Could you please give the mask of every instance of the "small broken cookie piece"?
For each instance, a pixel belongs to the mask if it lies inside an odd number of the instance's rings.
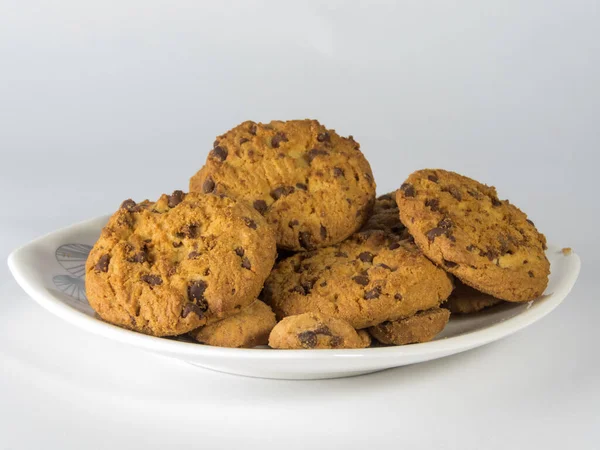
[[[446,302],[442,304],[442,307],[447,309],[453,314],[471,314],[503,302],[502,300],[476,290],[455,279],[455,288],[454,290]]]
[[[337,349],[366,348],[372,343],[370,337],[366,331],[362,330],[357,331],[346,321],[317,313],[307,313],[298,315],[286,317],[272,329],[269,339],[269,346],[278,349]]]
[[[250,348],[262,345],[267,345],[270,332],[276,324],[275,315],[269,306],[259,300],[255,300],[250,306],[242,309],[239,313],[207,325],[192,331],[188,335],[195,340],[201,343],[214,346],[237,348]]]
[[[572,253],[572,249],[570,247],[566,247],[561,249],[562,254],[566,256],[570,255]]]
[[[446,309],[441,308],[429,309],[431,310],[422,311],[410,317],[394,321],[388,321],[368,329],[369,333],[378,341],[383,344],[394,345],[402,345],[426,342],[431,341],[436,335],[442,331],[448,322],[451,313]]]

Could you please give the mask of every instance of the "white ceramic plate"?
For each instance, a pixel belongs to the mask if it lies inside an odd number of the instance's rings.
[[[580,259],[576,254],[564,255],[558,247],[551,246],[547,252],[552,272],[546,294],[535,301],[521,304],[502,304],[475,315],[463,317],[454,316],[443,332],[432,342],[404,346],[372,348],[356,350],[303,350],[231,349],[207,346],[173,339],[152,337],[120,328],[104,322],[97,317],[87,302],[84,285],[85,263],[88,253],[109,217],[105,216],[70,226],[40,238],[14,251],[9,257],[8,264],[17,282],[32,298],[49,311],[69,322],[88,331],[144,350],[179,359],[201,367],[240,375],[269,378],[296,379],[332,378],[357,375],[434,359],[465,351],[494,341],[509,335],[539,320],[559,305],[573,287],[580,270]]]

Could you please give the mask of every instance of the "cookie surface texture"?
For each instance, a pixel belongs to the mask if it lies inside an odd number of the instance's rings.
[[[314,120],[294,120],[286,122],[275,121],[265,124],[248,121],[243,123],[217,138],[203,168],[190,179],[190,191],[222,193],[245,200],[263,215],[275,231],[278,246],[282,249],[298,251],[309,250],[334,244],[343,240],[359,229],[369,216],[375,197],[375,184],[370,166],[353,139],[341,137]]]
[[[453,287],[452,282],[447,273],[430,262],[414,244],[407,240],[399,240],[397,236],[377,230],[358,233],[343,243],[311,252],[299,253],[279,262],[266,282],[263,297],[273,308],[279,318],[310,312],[316,312],[348,321],[353,327],[359,329],[376,325],[384,321],[410,316],[418,311],[436,307],[448,297]]]
[[[267,345],[270,332],[276,324],[275,315],[269,306],[259,300],[255,300],[251,305],[244,308],[239,313],[192,331],[188,335],[200,343],[216,346],[238,348],[250,348],[262,345]]]
[[[480,291],[501,299],[518,302],[531,300],[540,296],[547,286],[550,269],[545,253],[546,240],[524,213],[508,201],[499,199],[495,189],[459,174],[438,169],[428,169],[413,172],[397,192],[396,199],[399,207],[401,220],[426,256],[465,283]]]
[[[447,309],[441,308],[436,308],[425,311],[422,311],[410,317],[394,321],[385,322],[374,327],[368,329],[369,333],[382,344],[399,345],[427,342],[432,340],[437,334],[441,332],[446,325],[450,317],[450,313]]]
[[[276,325],[269,338],[269,344],[272,348],[283,349],[337,349],[366,348],[372,343],[369,335],[365,330],[356,331],[350,324],[343,320],[316,313],[307,313],[299,315],[287,317]]]
[[[182,334],[204,325],[208,320],[223,318],[251,304],[260,292],[275,260],[276,250],[274,234],[262,216],[248,205],[228,198],[204,194],[176,191],[171,195],[164,195],[155,203],[147,201],[137,204],[131,200],[126,200],[105,226],[86,263],[86,289],[89,303],[104,320],[120,326],[155,336],[166,336]]]

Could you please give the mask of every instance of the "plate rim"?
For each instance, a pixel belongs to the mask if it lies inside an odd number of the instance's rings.
[[[428,356],[439,354],[456,353],[485,345],[515,333],[543,318],[563,302],[575,284],[581,269],[581,260],[578,254],[572,251],[568,256],[573,259],[574,270],[569,270],[566,281],[551,293],[556,295],[511,318],[487,327],[459,335],[428,342],[401,346],[380,347],[363,349],[304,349],[291,351],[271,349],[254,349],[220,347],[177,341],[160,337],[151,336],[122,328],[92,317],[66,304],[48,292],[42,283],[30,279],[27,275],[28,269],[21,264],[21,257],[50,238],[57,238],[77,228],[88,227],[101,219],[108,220],[109,215],[102,215],[73,224],[45,234],[13,250],[8,257],[8,265],[11,273],[21,288],[38,304],[63,320],[91,333],[123,343],[147,350],[171,355],[218,358],[269,359],[285,360],[306,359],[359,358],[364,360],[395,357]],[[548,244],[548,251],[560,251],[560,247]]]

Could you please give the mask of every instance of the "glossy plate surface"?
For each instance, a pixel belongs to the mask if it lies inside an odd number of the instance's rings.
[[[296,379],[334,378],[357,375],[444,357],[484,345],[514,333],[544,317],[564,300],[574,285],[580,270],[580,258],[574,253],[565,256],[558,247],[550,246],[547,252],[552,272],[546,294],[534,301],[520,304],[507,303],[493,307],[481,313],[464,317],[454,316],[441,334],[432,342],[403,346],[374,348],[355,350],[303,350],[233,349],[214,347],[171,339],[151,337],[114,326],[99,320],[87,302],[84,285],[85,259],[109,216],[104,216],[65,228],[35,240],[13,252],[8,261],[12,273],[19,284],[35,301],[52,313],[73,324],[90,332],[142,349],[185,361],[198,366],[239,375],[269,378]]]

